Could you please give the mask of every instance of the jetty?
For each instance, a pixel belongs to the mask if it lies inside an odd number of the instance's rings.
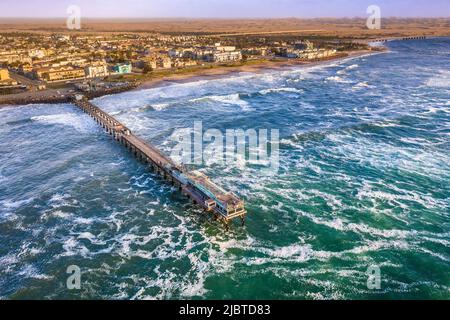
[[[213,182],[205,175],[198,171],[191,171],[181,165],[176,164],[167,156],[151,144],[134,135],[131,130],[119,121],[90,102],[87,97],[80,95],[74,95],[70,101],[83,111],[88,114],[115,140],[129,150],[138,160],[147,165],[171,184],[207,213],[211,213],[215,219],[222,221],[228,229],[231,222],[235,219],[240,219],[243,226],[245,223],[245,217],[247,212],[245,208],[244,201],[232,192],[228,192]]]
[[[400,41],[419,40],[424,40],[428,39],[428,36],[411,36],[409,37],[397,37],[381,38],[377,38],[361,39],[353,40],[354,43],[364,44],[366,45],[372,43],[385,43],[393,41]]]

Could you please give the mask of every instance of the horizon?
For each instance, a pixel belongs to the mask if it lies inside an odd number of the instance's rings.
[[[82,0],[73,1],[69,0],[56,1],[46,0],[36,0],[31,4],[27,1],[21,1],[3,0],[0,4],[0,19],[57,19],[67,17],[67,8],[71,5],[80,6],[83,17],[89,19],[232,19],[284,19],[295,18],[300,19],[335,18],[367,18],[367,8],[371,5],[376,5],[380,7],[383,16],[393,18],[446,18],[450,16],[450,0],[437,0],[430,4],[427,0],[406,1],[402,0],[391,1],[385,0],[334,0],[330,1],[322,0],[249,0],[243,3],[238,0],[217,0],[213,2],[206,0],[133,0],[125,2],[118,0],[96,0],[92,1]]]
[[[189,20],[237,20],[235,21],[244,20],[319,20],[342,20],[367,19],[367,16],[348,16],[336,17],[330,16],[305,18],[301,17],[229,17],[182,17],[184,16],[176,17],[117,17],[112,16],[110,17],[85,17],[84,20],[106,20],[139,21],[166,21]],[[19,20],[23,19],[38,20],[60,20],[58,19],[66,20],[68,16],[39,17],[20,16],[4,17],[0,17],[0,19],[9,20]],[[431,17],[423,16],[410,16],[406,17],[396,16],[387,16],[383,19],[415,20],[413,19],[435,19],[437,20],[450,18],[446,16],[435,16]],[[0,21],[1,24],[4,21]]]

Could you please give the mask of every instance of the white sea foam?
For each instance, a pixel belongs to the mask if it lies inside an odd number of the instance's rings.
[[[343,75],[348,73],[346,72],[357,68],[360,66],[358,64],[354,64],[349,66],[348,66],[341,70],[337,71],[338,76],[339,75]]]
[[[400,138],[401,141],[407,143],[421,145],[429,145],[430,143],[427,139],[421,138],[417,138],[404,137]]]
[[[78,239],[85,239],[90,241],[93,242],[96,238],[92,233],[88,232],[85,232],[81,233],[78,237]]]
[[[401,189],[392,185],[390,187],[390,192],[388,191],[374,190],[370,183],[364,183],[363,188],[361,188],[356,196],[359,199],[369,198],[370,199],[377,199],[382,201],[386,201],[394,205],[406,206],[403,202],[414,202],[428,209],[439,208],[443,207],[446,205],[445,201],[440,200],[434,198],[428,194],[422,194],[416,191],[408,190]]]
[[[37,268],[32,265],[27,265],[19,271],[18,274],[19,275],[25,278],[32,278],[42,280],[49,280],[53,278],[53,276],[51,276],[44,274],[40,273],[37,269]]]
[[[450,71],[440,71],[434,76],[429,79],[425,82],[426,86],[431,87],[445,88],[449,89],[450,87]]]
[[[450,113],[450,108],[446,107],[448,106],[447,104],[445,107],[439,106],[441,107],[436,107],[432,106],[428,107],[428,110],[423,113],[425,114],[435,114],[439,112]]]
[[[358,64],[355,64],[351,65],[345,68],[347,70],[352,70],[357,68],[360,66]]]
[[[250,104],[247,102],[241,99],[240,95],[236,93],[237,94],[221,95],[215,95],[207,96],[200,98],[192,99],[191,102],[197,102],[206,101],[211,100],[209,101],[218,102],[227,105],[234,105],[238,106],[244,111],[250,111],[251,109]]]
[[[75,223],[78,224],[92,224],[94,221],[94,219],[90,218],[76,217],[74,220]]]
[[[73,237],[69,237],[64,241],[63,245],[64,253],[59,256],[63,257],[80,255],[84,258],[86,258],[90,256],[90,252],[88,248],[87,248],[79,242]]]
[[[6,272],[12,269],[11,268],[19,262],[19,260],[16,254],[12,253],[0,257],[0,264],[5,272]]]
[[[93,130],[94,126],[93,122],[91,121],[83,115],[72,113],[64,113],[62,114],[39,116],[32,117],[31,120],[42,123],[50,125],[61,125],[68,126],[72,127],[81,132],[85,133]]]
[[[344,79],[338,76],[329,76],[331,77],[327,77],[326,80],[329,81],[339,83],[351,83],[351,81],[347,80]]]
[[[67,219],[72,216],[70,215],[72,214],[59,210],[55,210],[57,211],[46,212],[42,217],[42,219],[45,219],[51,216],[52,217],[63,219]]]
[[[291,147],[302,149],[302,148],[299,143],[295,142],[291,139],[281,139],[280,142],[281,145],[287,145]]]
[[[144,112],[150,110],[161,111],[166,109],[172,104],[168,103],[154,103],[154,104],[136,107],[129,110],[132,112],[139,113]],[[112,113],[114,116],[114,114],[118,115],[123,113],[125,111],[121,111]]]
[[[152,108],[158,111],[161,111],[169,107],[171,105],[168,103],[163,103],[159,104],[152,104]]]
[[[360,82],[358,83],[351,88],[355,89],[359,89],[371,87],[370,86],[367,82]]]
[[[175,219],[179,219],[180,223],[173,227],[165,226],[155,226],[145,235],[139,235],[132,233],[127,233],[118,236],[113,240],[119,244],[117,253],[127,259],[134,257],[148,260],[169,261],[189,258],[190,268],[181,274],[175,270],[168,268],[161,269],[158,265],[153,271],[156,275],[150,278],[146,276],[145,283],[142,289],[135,293],[131,298],[134,299],[159,299],[175,297],[190,297],[203,296],[207,291],[204,286],[207,275],[220,270],[217,258],[217,251],[211,251],[209,241],[198,239],[199,235],[197,231],[190,231],[187,227],[189,224],[184,217],[174,214]],[[202,258],[204,254],[208,254],[208,262]],[[158,243],[158,246],[148,245],[153,243]],[[202,250],[196,250],[197,247],[201,248],[207,246]],[[136,280],[144,280],[136,276]],[[217,263],[217,267],[212,266]],[[148,293],[151,288],[151,294]]]
[[[425,175],[440,178],[448,175],[444,164],[448,162],[448,157],[440,151],[428,149],[426,150],[420,150],[410,147],[402,147],[383,142],[376,142],[368,140],[363,136],[354,137],[350,140],[347,134],[339,134],[343,140],[340,144],[324,149],[323,152],[330,153],[348,160],[356,160],[384,170],[395,166],[398,169]],[[393,125],[398,126],[398,124],[388,123],[389,127]],[[382,125],[377,123],[377,126]]]
[[[265,95],[272,93],[281,93],[285,92],[290,93],[299,93],[297,94],[303,93],[303,90],[295,88],[287,87],[283,87],[285,88],[276,88],[266,89],[259,91],[260,94]]]
[[[30,199],[18,200],[17,201],[11,200],[4,200],[0,201],[0,206],[6,209],[6,210],[17,209],[32,202],[35,199],[33,198],[28,198]]]
[[[279,258],[295,258],[296,261],[305,261],[309,260],[312,254],[312,250],[310,245],[300,245],[294,244],[296,245],[291,245],[289,246],[276,248],[272,250],[267,251],[271,256]]]

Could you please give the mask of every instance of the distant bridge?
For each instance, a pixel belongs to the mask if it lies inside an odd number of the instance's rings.
[[[383,43],[391,41],[405,40],[403,41],[410,40],[423,40],[427,39],[427,36],[412,36],[410,37],[400,37],[382,38],[368,39],[354,40],[354,42],[359,43],[366,44],[371,43],[375,43],[375,42],[379,43]]]
[[[81,95],[77,95],[71,98],[72,102],[86,113],[90,115],[109,134],[117,141],[126,147],[140,161],[151,166],[155,172],[159,174],[177,188],[195,204],[201,207],[207,212],[211,212],[215,218],[223,221],[227,229],[231,221],[236,218],[240,218],[244,226],[246,213],[244,202],[239,197],[232,193],[226,191],[219,186],[215,184],[206,176],[198,171],[189,171],[185,167],[175,164],[172,160],[157,149],[157,148],[134,135],[130,129],[113,117],[96,106],[89,102],[87,98]]]

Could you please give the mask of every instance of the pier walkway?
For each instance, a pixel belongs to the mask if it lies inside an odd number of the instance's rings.
[[[366,45],[370,43],[384,43],[392,41],[397,41],[402,40],[400,41],[415,40],[424,40],[428,38],[427,36],[411,36],[409,37],[396,37],[382,38],[362,39],[357,39],[352,41],[355,43],[364,44]]]
[[[152,169],[177,188],[195,204],[214,215],[214,217],[224,222],[227,228],[232,220],[239,217],[244,226],[246,212],[244,202],[239,197],[232,193],[226,191],[214,183],[206,176],[198,171],[189,171],[184,167],[176,164],[168,157],[151,144],[134,135],[129,128],[110,115],[91,103],[87,98],[81,95],[72,96],[72,102],[90,116],[112,136],[117,141],[123,145],[135,155],[137,159],[146,164],[150,165]]]

